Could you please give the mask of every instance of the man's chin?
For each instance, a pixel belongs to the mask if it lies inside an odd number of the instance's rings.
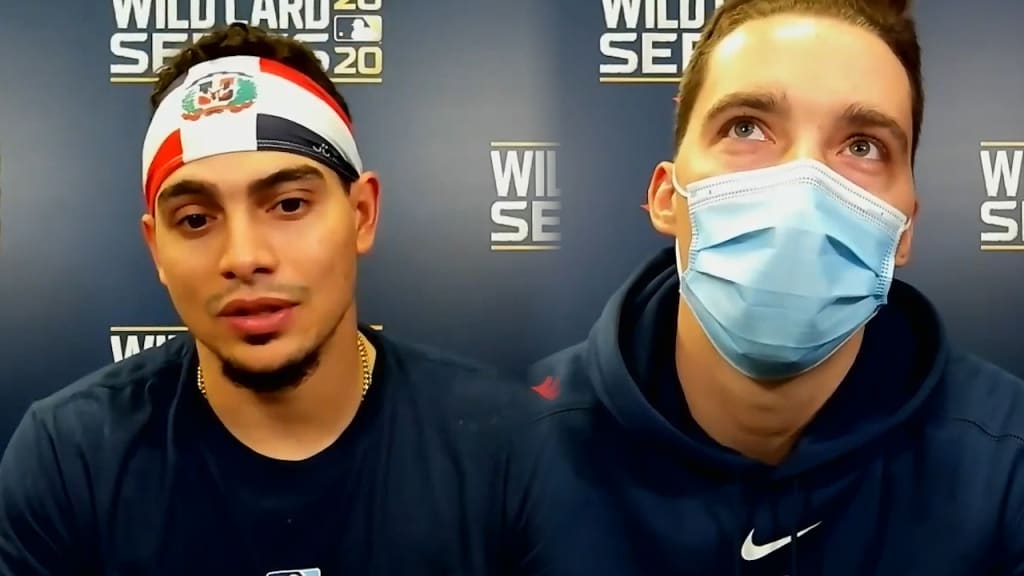
[[[230,358],[220,360],[225,367],[230,366],[234,372],[256,375],[271,375],[279,372],[283,370],[288,366],[289,362],[283,361],[272,363],[263,360],[252,362]]]
[[[317,350],[313,353],[287,362],[274,364],[266,363],[251,364],[237,363],[229,359],[222,359],[222,372],[227,379],[240,387],[259,393],[265,393],[276,392],[297,387],[312,373],[319,361],[319,354]]]
[[[215,350],[222,359],[227,359],[240,368],[254,372],[273,372],[305,355],[305,351],[300,348],[295,340],[283,334],[270,334],[258,336],[248,336],[240,339],[236,338],[224,343]]]
[[[280,333],[269,333],[265,334],[247,335],[241,337],[242,345],[247,346],[261,348],[272,345],[276,342],[280,342],[284,337],[284,335]]]
[[[308,350],[297,350],[280,339],[261,345],[251,345],[243,344],[233,350],[224,350],[225,354],[221,355],[222,371],[225,377],[240,387],[259,392],[272,392],[296,387],[314,370],[319,362],[319,347]]]

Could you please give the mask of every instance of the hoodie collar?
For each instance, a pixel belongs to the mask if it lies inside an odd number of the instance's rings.
[[[674,353],[679,294],[679,284],[673,247],[668,247],[638,270],[609,302],[588,338],[588,361],[599,398],[627,431],[644,439],[735,472],[769,468],[715,443],[700,429],[689,413],[675,370]],[[802,434],[789,458],[772,471],[777,475],[790,475],[838,458],[873,441],[907,421],[922,406],[937,382],[945,363],[946,347],[942,327],[934,309],[924,296],[905,283],[894,280],[887,305],[868,324],[860,353],[844,381]]]

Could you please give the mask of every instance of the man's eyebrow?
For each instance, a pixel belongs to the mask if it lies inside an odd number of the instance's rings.
[[[165,205],[174,199],[189,196],[199,196],[209,198],[217,195],[217,188],[214,184],[200,180],[190,179],[185,179],[170,185],[166,188],[158,193],[157,205]]]
[[[744,91],[730,93],[718,99],[709,109],[705,118],[710,121],[734,109],[750,109],[768,113],[777,112],[788,108],[788,102],[784,95],[774,92],[761,91],[755,92]]]
[[[858,129],[866,129],[871,128],[884,130],[889,133],[891,137],[895,139],[902,150],[909,150],[910,144],[910,137],[895,118],[875,108],[861,104],[852,104],[845,109],[841,117],[843,123]]]
[[[251,194],[263,192],[283,184],[302,180],[311,179],[322,181],[326,180],[324,174],[316,167],[307,164],[303,164],[278,170],[269,175],[251,182],[248,187]]]
[[[314,166],[306,165],[300,165],[278,170],[266,176],[253,181],[248,186],[250,196],[261,194],[282,184],[308,179],[325,180],[323,173]],[[170,185],[159,193],[157,201],[158,205],[165,205],[177,198],[192,196],[210,199],[216,196],[218,192],[217,186],[210,182],[194,179],[185,179]]]

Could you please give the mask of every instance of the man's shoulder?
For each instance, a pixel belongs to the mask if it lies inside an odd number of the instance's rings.
[[[190,349],[190,340],[185,337],[179,337],[115,363],[107,365],[83,376],[68,385],[33,403],[30,409],[33,417],[53,433],[58,433],[62,436],[101,433],[108,434],[142,416],[152,415],[152,404],[161,398],[172,396],[179,380]],[[167,386],[172,380],[175,386]]]
[[[994,440],[1015,442],[1024,448],[1024,380],[1002,368],[974,354],[959,350],[951,350],[940,384],[941,411],[947,422],[968,425],[984,436]]]
[[[536,417],[542,406],[542,397],[530,388],[520,374],[502,370],[491,364],[436,346],[411,341],[392,335],[378,334],[371,334],[371,340],[378,349],[378,362],[383,363],[385,381],[422,407],[440,411],[444,414],[477,420],[497,421],[507,419],[527,420]]]
[[[533,387],[548,391],[546,396],[560,412],[568,410],[590,408],[598,403],[595,391],[595,378],[599,377],[599,370],[590,356],[587,342],[583,341],[553,353],[529,365],[527,378]]]

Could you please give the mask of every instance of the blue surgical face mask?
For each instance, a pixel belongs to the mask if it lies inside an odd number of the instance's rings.
[[[692,235],[687,266],[679,265],[681,294],[717,351],[740,372],[760,380],[775,380],[795,376],[816,367],[853,336],[885,303],[892,280],[896,248],[910,221],[905,215],[816,160],[800,160],[777,166],[713,177],[681,187],[673,174],[674,189],[688,199]]]

